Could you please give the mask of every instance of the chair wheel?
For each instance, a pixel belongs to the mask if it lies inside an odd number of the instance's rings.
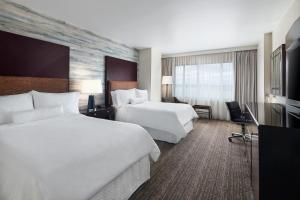
[[[230,138],[228,138],[229,142],[232,142],[232,139]]]

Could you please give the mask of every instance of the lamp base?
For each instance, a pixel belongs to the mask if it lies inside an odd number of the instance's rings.
[[[95,111],[95,100],[94,95],[89,95],[88,101],[87,112],[91,112]]]
[[[170,91],[172,91],[172,85],[170,84],[166,84],[166,96],[165,97],[172,97],[172,94],[169,96],[169,86],[170,88],[171,86]]]

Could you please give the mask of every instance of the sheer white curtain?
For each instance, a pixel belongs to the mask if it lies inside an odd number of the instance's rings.
[[[223,53],[225,54],[192,56],[180,58],[182,60],[177,62],[173,69],[174,84],[173,91],[174,96],[175,96],[181,100],[186,101],[193,105],[197,104],[204,105],[208,105],[212,106],[213,116],[214,118],[219,119],[228,120],[229,118],[227,109],[225,103],[227,101],[233,101],[235,98],[235,73],[232,53]]]

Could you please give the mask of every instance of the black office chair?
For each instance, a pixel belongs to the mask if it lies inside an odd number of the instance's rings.
[[[245,142],[250,140],[250,138],[246,133],[245,127],[247,123],[247,121],[244,114],[241,109],[238,102],[234,101],[232,102],[226,102],[227,107],[230,113],[230,120],[235,123],[239,125],[241,125],[242,131],[241,133],[232,133],[232,136],[228,138],[229,142],[232,142],[232,139],[235,138],[241,139]]]

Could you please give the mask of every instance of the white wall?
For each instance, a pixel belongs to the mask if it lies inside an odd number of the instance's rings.
[[[265,97],[271,93],[271,63],[272,45],[272,33],[268,33],[264,34],[264,89]]]
[[[295,0],[290,6],[286,13],[283,16],[280,20],[278,24],[273,32],[273,50],[277,49],[280,45],[285,43],[285,39],[286,35],[293,24],[300,16],[300,0]]]
[[[139,88],[148,90],[150,93],[151,89],[151,49],[144,49],[139,51],[139,59],[138,72],[138,76]]]
[[[265,102],[265,100],[266,96],[270,94],[270,75],[271,63],[272,43],[272,33],[266,33],[264,35],[259,43],[258,48],[257,63],[258,61],[257,76],[257,88],[258,102]]]
[[[270,92],[270,60],[271,52],[275,50],[282,44],[286,43],[285,39],[288,32],[293,24],[300,16],[300,0],[294,0],[287,11],[283,14],[272,34],[272,39],[270,42],[270,35],[266,34],[264,35],[259,43],[258,52],[258,101],[261,102],[266,99],[265,98]],[[287,102],[285,97],[276,96],[269,99],[270,102],[283,103]]]
[[[280,45],[286,43],[286,36],[288,32],[293,24],[300,16],[300,0],[295,0],[290,6],[286,13],[283,16],[280,20],[276,28],[274,29],[273,34],[273,51],[277,49]],[[286,98],[284,97],[278,96],[271,98],[271,102],[282,103],[286,103]]]
[[[160,50],[152,48],[151,59],[152,59],[151,68],[151,94],[150,99],[153,101],[161,101],[161,76],[162,78],[161,59],[162,55]]]
[[[151,48],[147,49],[144,49],[139,51],[139,60],[138,75],[139,87],[142,89],[147,89],[149,94],[149,97],[151,101],[161,101],[161,52],[157,49]]]
[[[265,100],[264,82],[264,38],[263,36],[258,46],[257,57],[257,63],[258,61],[257,68],[257,88],[258,102],[264,102]]]

